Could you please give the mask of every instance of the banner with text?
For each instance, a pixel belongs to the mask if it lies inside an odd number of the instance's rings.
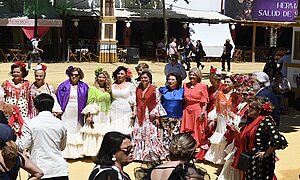
[[[235,19],[241,20],[245,20],[268,21],[272,21],[291,22],[296,21],[293,19],[297,16],[297,12],[298,0],[226,0],[225,3],[225,14]]]

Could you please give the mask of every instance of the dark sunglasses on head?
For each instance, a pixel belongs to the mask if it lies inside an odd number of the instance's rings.
[[[79,74],[70,74],[71,78],[72,76],[79,77]]]

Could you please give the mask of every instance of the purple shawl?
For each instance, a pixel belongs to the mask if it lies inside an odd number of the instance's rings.
[[[81,81],[79,81],[78,84],[77,92],[78,102],[78,121],[83,127],[84,122],[84,118],[82,114],[81,113],[84,108],[86,105],[88,94],[88,90],[89,88],[87,84]],[[57,100],[61,107],[63,112],[64,112],[69,101],[70,94],[71,88],[71,83],[69,79],[59,85],[56,92],[57,94]]]

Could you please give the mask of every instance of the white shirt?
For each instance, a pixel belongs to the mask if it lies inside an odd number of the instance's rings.
[[[38,50],[37,49],[39,41],[35,40],[33,40],[32,43],[33,49],[32,53],[38,53]]]
[[[66,148],[67,129],[63,122],[59,119],[53,116],[52,112],[44,111],[39,113],[36,117],[25,121],[22,130],[22,134],[21,139],[18,143],[19,147],[24,150],[27,149],[30,151],[30,158],[34,164],[36,164],[44,173],[43,178],[49,178],[63,176],[68,176],[68,170],[67,163],[60,152]]]

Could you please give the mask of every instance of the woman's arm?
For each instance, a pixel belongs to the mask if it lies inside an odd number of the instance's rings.
[[[24,161],[21,165],[21,167],[31,175],[28,179],[29,180],[37,180],[41,179],[41,178],[44,174],[41,169],[40,169],[35,165],[33,164],[31,160],[28,159],[25,155],[21,154],[20,155],[24,158]]]

